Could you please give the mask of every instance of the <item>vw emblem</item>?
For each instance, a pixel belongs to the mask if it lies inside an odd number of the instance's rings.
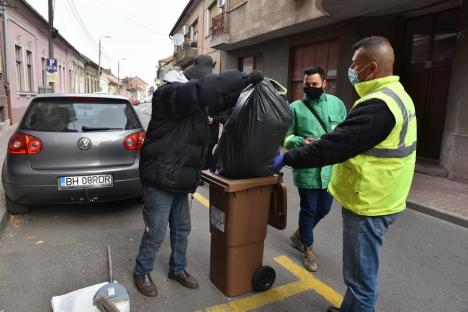
[[[91,148],[92,144],[91,140],[90,139],[86,137],[83,137],[78,140],[77,145],[81,150],[89,150]]]

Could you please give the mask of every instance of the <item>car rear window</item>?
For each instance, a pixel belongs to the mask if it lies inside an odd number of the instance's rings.
[[[116,130],[128,130],[141,128],[141,125],[135,112],[129,103],[125,102],[105,102],[91,101],[87,100],[86,102],[62,100],[45,100],[43,101],[34,101],[26,113],[20,128],[26,130],[52,132],[78,132]]]

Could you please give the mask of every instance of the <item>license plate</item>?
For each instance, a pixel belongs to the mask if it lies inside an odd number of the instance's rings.
[[[94,188],[113,187],[113,179],[112,175],[108,174],[109,175],[99,175],[77,176],[69,176],[59,177],[58,186],[59,190],[82,189],[90,188]]]

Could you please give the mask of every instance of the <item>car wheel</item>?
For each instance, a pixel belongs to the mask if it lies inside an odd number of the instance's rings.
[[[144,204],[144,197],[142,196],[138,197],[136,199],[137,204]]]
[[[22,205],[16,203],[12,201],[7,197],[5,197],[6,207],[7,211],[11,214],[25,214],[29,212],[30,211],[29,207]]]

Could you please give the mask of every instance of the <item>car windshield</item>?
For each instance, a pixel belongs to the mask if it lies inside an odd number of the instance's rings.
[[[95,99],[92,101],[81,102],[74,100],[52,100],[48,100],[36,101],[32,102],[20,127],[22,130],[26,130],[50,132],[77,132],[108,131],[138,129],[141,125],[136,114],[129,104],[125,102],[107,101],[99,102]]]

